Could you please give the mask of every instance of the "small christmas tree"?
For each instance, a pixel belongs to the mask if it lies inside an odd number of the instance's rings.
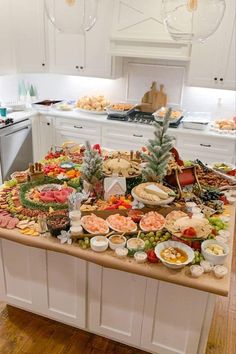
[[[88,192],[90,192],[95,195],[100,197],[102,193],[102,184],[103,172],[102,174],[103,161],[102,157],[99,155],[98,151],[92,148],[90,143],[87,140],[86,144],[86,148],[84,156],[83,163],[81,167],[81,175],[84,182],[84,189]]]
[[[165,176],[167,170],[168,162],[171,156],[171,152],[170,151],[173,147],[173,138],[168,135],[167,130],[169,126],[169,121],[171,114],[172,110],[168,109],[163,120],[163,125],[156,122],[154,124],[155,130],[154,134],[155,138],[149,140],[149,144],[147,146],[150,155],[145,154],[143,155],[144,159],[147,163],[147,166],[143,170],[143,179],[147,181],[156,182],[161,182]]]

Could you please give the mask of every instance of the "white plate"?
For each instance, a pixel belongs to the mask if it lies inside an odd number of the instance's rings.
[[[87,110],[80,108],[75,108],[75,111],[86,113],[96,115],[107,115],[107,114],[106,110],[102,111],[88,110]]]
[[[144,199],[139,197],[135,194],[134,189],[132,189],[131,194],[133,197],[133,198],[146,205],[166,205],[172,203],[175,199],[175,197],[168,197],[170,198],[163,200],[165,199],[158,201],[148,201]]]
[[[146,229],[142,227],[142,220],[145,216],[145,213],[144,215],[141,219],[139,225],[140,229],[145,232],[150,232],[154,231],[153,232],[161,230],[165,227],[165,219],[163,215],[164,222],[163,226],[160,226],[162,227],[154,230]]]
[[[93,232],[91,231],[87,228],[86,227],[84,222],[84,218],[87,216],[85,216],[81,218],[81,225],[84,229],[84,230],[93,235],[101,235],[109,233],[109,226],[107,222],[105,221],[107,220],[103,220],[107,223],[107,231],[105,233],[97,232]]]
[[[162,242],[157,245],[154,250],[156,255],[166,267],[173,269],[180,269],[192,262],[194,258],[194,252],[191,247],[190,247],[183,243],[182,242],[174,241],[169,240],[169,241]],[[187,253],[188,257],[187,261],[180,264],[175,264],[167,261],[162,258],[161,253],[164,249],[169,248],[167,247],[172,247],[181,249],[182,250]]]
[[[132,230],[128,231],[123,231],[112,226],[106,218],[106,221],[110,228],[115,231],[121,233],[132,233],[137,231],[137,225],[134,226],[136,227]]]

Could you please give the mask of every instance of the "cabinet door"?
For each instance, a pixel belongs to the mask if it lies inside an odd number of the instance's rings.
[[[52,117],[41,115],[39,118],[39,154],[42,158],[47,154],[50,149],[52,145],[55,145],[54,136],[54,121],[53,117]]]
[[[41,313],[45,307],[44,302],[44,290],[45,272],[44,268],[45,264],[45,251],[38,249],[22,245],[17,243],[2,239],[0,243],[1,250],[0,255],[0,271],[1,283],[0,295],[2,300],[10,304]]]
[[[14,56],[14,46],[13,42],[12,23],[9,19],[11,18],[11,2],[8,0],[0,0],[0,27],[1,25],[0,36],[1,49],[0,60],[0,75],[5,74],[10,74],[15,72],[16,70]]]
[[[142,332],[141,347],[153,353],[178,354],[195,354],[197,353],[201,330],[208,299],[208,294],[203,292],[180,286],[170,284],[154,280],[148,279],[147,284],[145,305]]]
[[[67,141],[73,141],[81,144],[85,144],[86,141],[88,141],[92,144],[96,144],[99,143],[100,145],[100,137],[99,135],[95,136],[91,135],[87,132],[81,130],[80,132],[78,127],[78,130],[73,132],[70,130],[56,130],[56,138],[55,136],[57,146],[62,146],[63,143]]]
[[[94,264],[89,263],[88,288],[88,330],[98,334],[106,336],[116,340],[124,342],[131,345],[139,346],[140,342],[142,322],[146,280],[144,277],[138,276],[124,272],[101,267]]]
[[[222,70],[222,77],[224,81],[222,83],[223,88],[227,89],[236,90],[236,17],[235,15],[234,24],[234,25],[230,42],[230,45],[227,56],[227,64],[224,69],[223,67]]]
[[[45,72],[47,67],[46,58],[46,53],[44,17],[44,2],[40,0],[12,0],[12,17],[11,21],[14,31],[14,42],[17,68],[19,72]]]
[[[45,268],[45,282],[43,299],[45,299],[45,305],[43,313],[53,319],[81,328],[85,328],[86,324],[86,262],[77,258],[64,254],[48,251],[46,251]]]
[[[224,88],[228,88],[224,84],[224,75],[229,63],[228,64],[229,59],[228,55],[232,44],[232,36],[235,17],[235,0],[229,0],[228,2],[223,20],[216,32],[202,44],[200,43],[192,45],[192,50],[190,63],[188,77],[188,86],[197,86],[217,88],[219,89]],[[235,36],[234,41],[235,43]]]

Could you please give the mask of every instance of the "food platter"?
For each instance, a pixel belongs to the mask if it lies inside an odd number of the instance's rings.
[[[103,235],[108,233],[109,231],[109,226],[107,222],[103,219],[99,217],[94,214],[90,214],[92,215],[86,215],[81,218],[81,224],[84,229],[91,234],[96,235]]]
[[[88,110],[80,108],[76,107],[78,108],[75,108],[75,112],[76,111],[89,114],[98,115],[107,115],[107,112],[105,111],[92,110]]]
[[[131,192],[133,198],[146,205],[157,206],[167,205],[171,203],[175,200],[175,196],[169,196],[169,197],[165,199],[161,199],[157,200],[146,199],[138,194],[138,188],[139,190],[141,185],[138,186],[134,187]],[[166,193],[174,192],[169,188],[164,186],[157,183],[149,182],[145,183],[142,183],[143,187],[151,185],[156,185]]]
[[[160,214],[155,211],[152,211],[145,214],[144,214],[140,221],[139,225],[141,230],[146,232],[153,231],[158,231],[164,228],[165,224],[165,218]]]
[[[119,214],[112,214],[114,215],[110,215],[106,220],[108,224],[111,229],[117,232],[121,232],[125,233],[126,232],[130,233],[138,231],[137,230],[137,224],[134,223],[131,218],[123,216]]]

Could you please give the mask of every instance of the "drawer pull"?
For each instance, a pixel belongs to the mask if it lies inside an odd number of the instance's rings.
[[[211,148],[210,147],[212,146],[209,144],[200,144],[200,146],[205,147]]]
[[[77,129],[83,129],[83,127],[81,126],[76,126],[75,124],[74,128]]]
[[[141,138],[143,137],[143,135],[133,134],[134,137]]]

